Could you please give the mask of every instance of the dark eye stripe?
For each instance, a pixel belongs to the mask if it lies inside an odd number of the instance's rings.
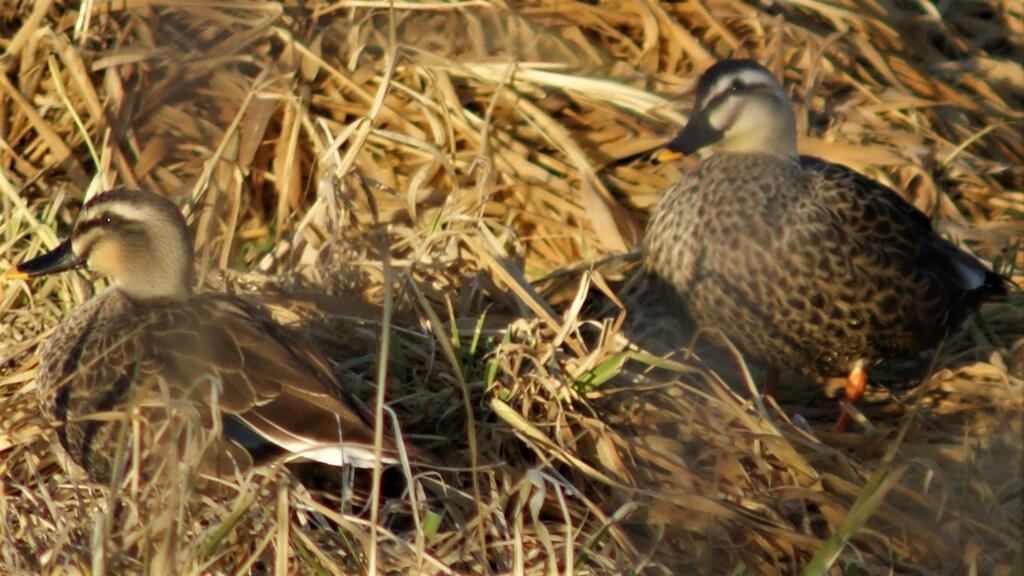
[[[86,221],[78,223],[73,233],[73,238],[79,243],[76,247],[76,251],[82,260],[87,260],[93,248],[104,234],[117,236],[130,239],[134,242],[138,242],[145,238],[145,232],[137,221],[131,220],[110,212],[104,212]],[[98,234],[92,231],[99,230]]]
[[[75,236],[83,235],[96,228],[115,228],[127,226],[129,222],[128,220],[115,214],[108,212],[104,212],[86,221],[77,224],[74,233]]]
[[[739,95],[745,95],[754,94],[760,92],[769,93],[773,92],[772,87],[764,83],[747,83],[737,77],[729,83],[724,89],[720,90],[706,102],[703,108],[706,114],[709,114],[715,109],[719,107],[723,102],[732,97]]]

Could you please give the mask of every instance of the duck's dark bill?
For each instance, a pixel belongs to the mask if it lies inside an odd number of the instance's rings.
[[[722,140],[723,135],[722,131],[715,128],[711,125],[706,115],[695,113],[689,120],[686,126],[679,132],[677,136],[665,145],[665,149],[685,155],[692,155],[698,150]]]
[[[53,250],[34,259],[28,261],[8,270],[4,276],[8,279],[25,279],[58,272],[80,266],[84,263],[74,252],[70,240],[66,240]]]

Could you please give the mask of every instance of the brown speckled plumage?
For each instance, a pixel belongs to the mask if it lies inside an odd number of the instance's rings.
[[[1005,292],[1006,281],[933,232],[928,218],[891,190],[843,166],[796,154],[794,121],[786,93],[767,70],[750,60],[719,62],[700,79],[691,121],[668,147],[688,153],[717,142],[722,148],[668,188],[654,211],[642,243],[647,269],[681,299],[686,312],[700,326],[719,330],[749,356],[766,365],[817,376],[848,376],[858,367],[913,354],[935,343],[985,298]]]
[[[71,239],[56,250],[9,272],[8,277],[24,278],[52,273],[82,264],[112,277],[113,285],[89,300],[60,324],[44,346],[37,375],[37,389],[43,414],[54,424],[61,443],[71,458],[97,480],[108,480],[133,447],[125,438],[127,414],[143,413],[146,441],[161,435],[164,447],[147,446],[154,454],[142,464],[148,473],[188,440],[206,443],[201,456],[205,472],[230,473],[268,451],[293,452],[328,464],[370,465],[373,459],[373,429],[345,401],[340,386],[325,360],[296,334],[278,324],[261,309],[227,294],[193,294],[191,289],[192,253],[184,220],[171,202],[152,193],[117,190],[101,194],[84,206]],[[206,438],[189,431],[158,428],[167,422],[191,423],[212,436]],[[384,462],[396,461],[392,447],[385,443]]]

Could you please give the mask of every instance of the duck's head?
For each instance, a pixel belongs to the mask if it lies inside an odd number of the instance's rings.
[[[111,278],[113,285],[132,298],[142,300],[164,298],[183,300],[190,296],[193,277],[193,253],[186,223],[175,205],[169,200],[154,193],[122,189],[115,189],[96,196],[83,206],[70,238],[53,250],[7,271],[5,277],[25,279],[55,273],[81,266]]]
[[[685,127],[665,148],[688,155],[715,143],[723,150],[733,152],[755,152],[789,156],[796,156],[796,138],[795,119],[789,98],[781,85],[767,69],[753,60],[737,59],[721,61],[709,68],[701,77],[697,87],[694,108]]]

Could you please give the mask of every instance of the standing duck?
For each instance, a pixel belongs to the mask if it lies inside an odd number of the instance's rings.
[[[666,147],[687,155],[715,143],[719,150],[669,187],[654,210],[642,242],[646,269],[675,295],[695,325],[722,333],[750,358],[768,367],[771,383],[781,368],[816,377],[846,377],[845,401],[858,404],[866,385],[865,367],[891,359],[907,357],[936,344],[987,299],[1007,294],[1008,281],[933,232],[928,218],[892,190],[844,166],[797,154],[795,118],[786,91],[768,70],[753,60],[725,60],[710,67],[698,82],[694,110],[682,131]],[[845,411],[835,426],[838,432],[849,428]]]
[[[42,349],[36,383],[40,406],[69,456],[97,481],[108,481],[136,445],[131,434],[139,419],[131,417],[141,413],[148,437],[164,439],[162,446],[143,446],[156,457],[143,458],[147,475],[189,441],[199,441],[201,469],[223,475],[251,466],[254,459],[272,452],[288,453],[332,465],[372,466],[375,460],[374,429],[345,401],[340,385],[325,359],[297,334],[278,324],[266,312],[232,295],[193,293],[193,252],[186,223],[174,203],[154,193],[117,189],[98,195],[83,206],[70,238],[52,251],[6,272],[8,279],[28,279],[81,266],[111,278],[111,284],[61,322]],[[209,434],[162,426],[174,421],[172,414],[182,415]],[[382,463],[396,463],[398,454],[385,439]]]

